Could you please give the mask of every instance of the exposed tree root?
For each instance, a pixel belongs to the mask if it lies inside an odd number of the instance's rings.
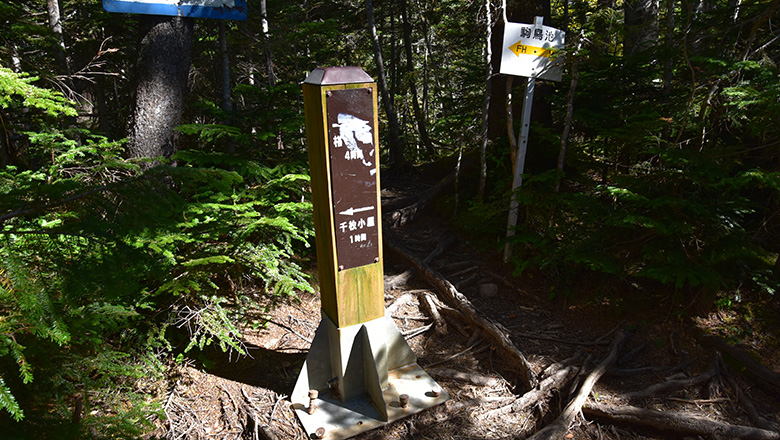
[[[639,399],[649,397],[665,391],[683,389],[702,384],[712,379],[717,373],[711,369],[704,373],[690,378],[671,380],[653,385],[643,390],[628,393],[624,396],[631,399]]]
[[[776,431],[780,430],[777,424],[773,423],[762,416],[757,410],[751,400],[743,391],[734,379],[730,377],[725,377],[730,386],[734,389],[739,405],[748,415],[753,423],[764,430]]]
[[[503,332],[491,321],[481,316],[471,302],[447,280],[431,268],[423,261],[405,251],[394,243],[386,233],[386,247],[391,250],[411,264],[419,272],[423,279],[431,283],[444,302],[450,304],[461,312],[464,318],[472,325],[480,329],[484,334],[500,352],[520,373],[522,382],[517,384],[521,389],[528,390],[532,389],[535,383],[531,368],[523,353],[513,344],[507,335]]]
[[[701,417],[660,411],[629,406],[612,406],[589,402],[582,409],[585,415],[615,422],[652,427],[656,429],[671,431],[688,435],[710,435],[722,438],[731,438],[749,440],[780,440],[780,433],[763,429],[720,422]]]
[[[536,388],[522,395],[522,396],[506,405],[480,414],[477,419],[482,420],[497,416],[511,412],[518,412],[526,410],[535,406],[542,400],[548,398],[554,391],[563,389],[575,376],[579,368],[573,365],[573,362],[582,357],[582,353],[578,352],[574,357],[560,363],[553,364],[542,373],[545,377]]]
[[[422,297],[421,305],[425,308],[434,320],[436,331],[443,333],[447,333],[447,325],[439,312],[439,308],[431,294],[425,293]]]
[[[592,371],[588,374],[580,388],[571,401],[564,409],[561,415],[549,425],[539,431],[529,438],[529,440],[557,440],[562,438],[575,418],[580,412],[582,407],[595,384],[606,371],[617,359],[620,348],[627,338],[626,333],[621,330],[615,335],[609,355]]]
[[[754,378],[762,384],[769,387],[775,392],[780,392],[780,374],[766,367],[755,360],[747,353],[737,347],[730,344],[720,337],[714,336],[706,336],[701,338],[702,343],[715,349],[735,360],[738,363]]]

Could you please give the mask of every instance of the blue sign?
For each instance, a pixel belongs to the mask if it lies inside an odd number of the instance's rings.
[[[109,12],[139,14],[192,17],[197,18],[205,18],[243,20],[247,20],[247,7],[246,0],[103,0],[104,9]]]

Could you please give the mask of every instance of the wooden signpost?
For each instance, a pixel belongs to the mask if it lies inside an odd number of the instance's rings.
[[[322,312],[322,318],[291,397],[297,415],[311,438],[344,439],[442,403],[448,399],[448,395],[416,364],[416,357],[384,309],[384,294],[378,153],[377,85],[364,71],[356,67],[332,67],[316,69],[304,80],[303,87]]]

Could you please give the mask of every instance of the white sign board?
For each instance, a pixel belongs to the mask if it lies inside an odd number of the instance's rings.
[[[103,0],[104,9],[109,12],[191,17],[240,20],[247,20],[247,7],[246,0]]]
[[[558,29],[542,25],[542,17],[537,17],[536,24],[527,24],[506,22],[504,34],[500,73],[512,75],[538,78],[556,81],[560,81],[562,76],[562,60],[556,56],[555,50],[564,49],[565,33]]]

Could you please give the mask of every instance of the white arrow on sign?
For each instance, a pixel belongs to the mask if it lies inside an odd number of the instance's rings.
[[[366,211],[370,211],[374,209],[374,206],[367,206],[369,207],[355,208],[350,208],[344,211],[339,212],[339,214],[352,216],[356,213],[364,212]]]

